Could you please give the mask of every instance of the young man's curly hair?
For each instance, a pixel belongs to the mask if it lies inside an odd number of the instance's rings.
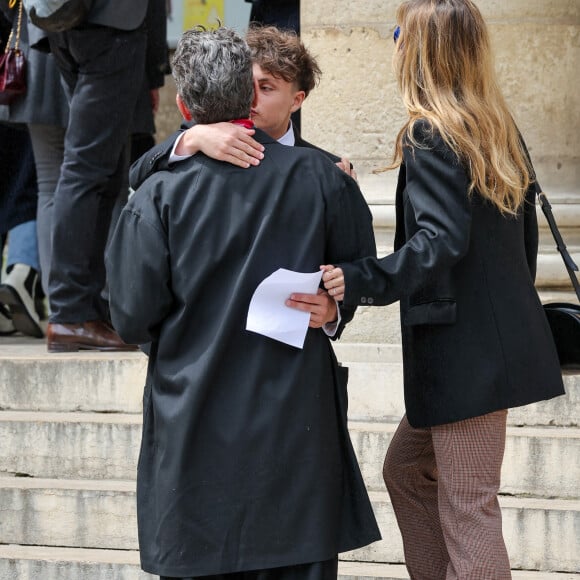
[[[321,71],[315,59],[308,51],[298,37],[294,31],[282,30],[272,26],[262,26],[254,24],[247,31],[246,40],[251,50],[253,62],[272,75],[294,84],[307,95],[318,83],[321,75]]]

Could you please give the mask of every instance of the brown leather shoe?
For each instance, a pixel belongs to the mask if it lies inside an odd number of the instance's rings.
[[[50,323],[47,329],[47,346],[49,352],[75,352],[82,349],[105,351],[133,351],[138,350],[138,346],[125,343],[115,331],[103,321],[90,321],[85,323],[72,324]]]

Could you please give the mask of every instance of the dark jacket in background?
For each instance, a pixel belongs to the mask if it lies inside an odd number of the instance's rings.
[[[27,128],[24,124],[31,115],[41,115],[43,108],[42,102],[37,103],[39,111],[35,111],[33,107],[28,107],[24,98],[41,102],[40,94],[33,93],[16,100],[10,105],[0,105],[0,234],[3,238],[11,229],[19,225],[36,219],[38,188],[32,146]],[[0,0],[0,45],[5,46],[12,27],[12,19],[17,10],[9,9],[7,0]],[[28,38],[25,13],[23,14],[20,48],[28,55]],[[29,84],[37,64],[46,55],[41,55],[39,61],[35,60],[28,66],[27,76]],[[46,89],[50,94],[50,86]]]
[[[0,121],[7,121],[13,123],[38,124],[66,127],[68,120],[68,102],[63,88],[59,71],[52,55],[46,53],[44,48],[48,46],[47,33],[29,22],[25,9],[23,11],[20,41],[20,47],[24,54],[27,64],[27,89],[26,94],[18,98],[9,105],[0,105]],[[0,0],[0,7],[10,21],[17,18],[18,2],[13,10],[8,8],[8,0]],[[38,46],[43,50],[36,50]]]
[[[115,28],[122,30],[133,30],[139,27],[144,21],[146,14],[148,4],[148,0],[93,0],[91,9],[87,19],[89,23]]]
[[[272,25],[279,28],[295,30],[300,35],[300,0],[245,0],[252,3],[252,7],[250,15],[250,21],[261,23],[265,25]]]
[[[147,34],[147,47],[145,65],[145,75],[142,92],[136,106],[133,118],[132,134],[140,134],[153,135],[156,129],[151,104],[150,90],[162,87],[165,81],[165,75],[170,73],[168,58],[168,52],[166,38],[166,27],[167,17],[165,0],[149,0],[145,23]]]

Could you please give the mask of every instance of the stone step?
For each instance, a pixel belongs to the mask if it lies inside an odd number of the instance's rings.
[[[135,479],[137,461],[141,438],[142,422],[141,414],[25,412],[1,411],[0,416],[0,440],[4,441],[0,449],[0,473],[13,473],[23,476],[74,479]]]
[[[394,565],[373,563],[339,562],[339,580],[409,580],[409,575],[404,565]],[[512,580],[579,580],[580,574],[539,571],[534,571],[512,570]]]
[[[142,408],[142,397],[147,358],[143,353],[109,353],[91,352],[51,354],[46,351],[46,342],[18,337],[2,338],[2,348],[0,354],[0,398],[0,409],[52,411],[86,411],[140,413]]]
[[[147,358],[141,353],[104,353],[92,352],[69,354],[49,354],[43,341],[11,337],[2,339],[0,358],[0,409],[12,410],[117,412],[122,413],[140,413]],[[350,368],[349,395],[349,415],[353,420],[376,421],[396,421],[404,414],[401,346],[397,344],[345,342],[332,343],[339,359]],[[508,420],[511,425],[578,425],[580,414],[580,375],[567,374],[565,379],[568,396],[511,410]],[[356,317],[367,317],[381,309],[361,311]]]
[[[137,531],[135,481],[112,481],[45,479],[12,477],[0,479],[0,504],[2,508],[2,517],[0,521],[0,544],[21,544],[41,546],[133,550],[137,549]]]
[[[519,569],[570,572],[580,571],[580,538],[577,532],[580,525],[580,500],[548,500],[532,498],[517,498],[502,496],[499,501],[502,507],[503,530],[512,567]],[[377,562],[400,563],[404,561],[402,546],[395,518],[386,492],[370,492],[371,501],[384,539],[371,545],[344,555],[344,559],[360,562]]]
[[[20,544],[57,547],[136,550],[137,544],[134,481],[87,481],[45,480],[30,478],[0,478],[0,505],[4,506],[0,524],[0,544]],[[500,497],[503,510],[503,526],[512,566],[517,569],[574,572],[580,570],[580,541],[577,531],[580,526],[580,501]],[[371,492],[371,499],[385,540],[344,555],[345,560],[361,562],[403,563],[402,545],[386,492]]]
[[[409,575],[404,565],[390,564],[349,562],[341,561],[339,564],[339,580],[409,580]],[[580,573],[564,573],[541,571],[512,570],[512,580],[580,580]]]
[[[0,580],[154,580],[159,578],[139,570],[139,553],[135,551],[57,548],[30,546],[7,545],[0,547]],[[339,561],[339,580],[408,580],[409,576],[404,565],[348,562]],[[578,580],[580,575],[571,573],[557,573],[513,570],[513,580]]]
[[[403,393],[403,369],[401,363],[344,362],[349,369],[349,417],[353,420],[385,422],[398,420],[405,412]],[[524,406],[510,409],[508,415],[508,424],[516,426],[578,426],[580,421],[580,374],[564,374],[566,395]]]
[[[58,548],[39,546],[0,545],[0,580],[158,580],[159,577],[148,574],[140,570],[139,561],[139,555],[138,551],[88,549],[72,548]]]
[[[141,415],[89,413],[54,413],[1,411],[0,416],[0,473],[24,475],[34,477],[76,479],[134,479],[140,443],[142,422]],[[580,498],[580,429],[547,427],[508,427],[503,474],[502,493],[531,495],[543,497]],[[396,428],[396,423],[383,423],[350,421],[349,427],[354,447],[368,488],[372,490],[384,490],[381,472],[384,455]]]

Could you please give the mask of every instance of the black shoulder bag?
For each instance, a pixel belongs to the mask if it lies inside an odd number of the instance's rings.
[[[544,310],[548,320],[557,350],[561,368],[568,370],[575,369],[580,369],[580,305],[571,303],[548,303],[544,305]],[[559,231],[553,215],[551,206],[545,194],[541,191],[538,183],[536,181],[536,192],[543,212],[546,218],[555,241],[556,246],[562,257],[580,303],[580,284],[575,273],[578,268],[569,253]]]

